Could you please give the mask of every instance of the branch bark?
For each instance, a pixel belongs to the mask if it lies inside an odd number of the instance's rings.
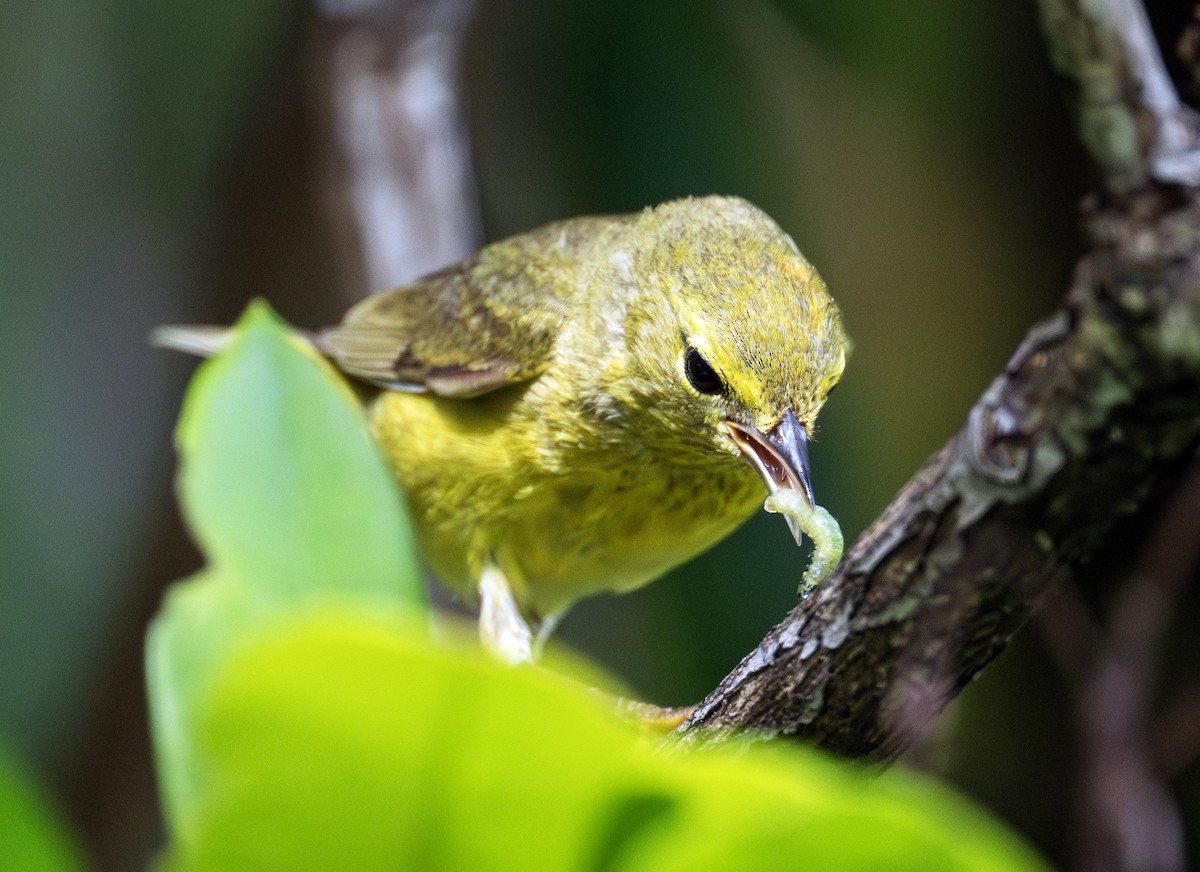
[[[1039,4],[1052,59],[1073,88],[1080,133],[1101,178],[1085,209],[1093,249],[1079,261],[1061,309],[1032,327],[1005,367],[971,410],[961,431],[915,475],[874,525],[854,544],[834,575],[776,626],[679,728],[685,741],[706,741],[728,729],[757,729],[796,737],[847,755],[888,759],[923,732],[930,719],[999,653],[1053,584],[1078,574],[1122,517],[1140,510],[1148,496],[1175,478],[1196,449],[1200,422],[1200,121],[1176,96],[1136,0],[1044,0]]]

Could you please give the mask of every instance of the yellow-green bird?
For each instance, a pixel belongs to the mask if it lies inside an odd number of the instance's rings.
[[[546,633],[573,602],[593,593],[636,589],[729,534],[763,504],[764,490],[794,489],[813,505],[807,446],[817,414],[844,370],[845,341],[839,312],[820,277],[791,240],[767,215],[743,199],[713,196],[678,200],[632,215],[568,219],[489,245],[470,259],[355,306],[340,325],[316,334],[315,345],[348,375],[383,388],[366,406],[371,426],[408,498],[417,536],[429,565],[448,586],[468,600],[480,600],[480,637],[501,658],[517,662],[534,657]]]

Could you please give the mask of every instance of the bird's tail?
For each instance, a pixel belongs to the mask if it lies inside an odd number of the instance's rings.
[[[209,357],[224,349],[232,338],[232,329],[225,327],[202,325],[171,325],[155,328],[151,334],[151,344],[158,347],[174,350],[203,357]]]
[[[233,336],[232,328],[212,325],[168,325],[155,328],[151,333],[150,341],[153,346],[182,352],[202,357],[210,357],[222,351],[229,343]],[[323,353],[316,334],[308,331],[293,330],[292,337],[300,346]]]

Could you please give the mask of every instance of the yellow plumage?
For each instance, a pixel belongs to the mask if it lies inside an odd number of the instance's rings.
[[[763,503],[764,489],[754,471],[733,454],[704,466],[664,467],[660,459],[631,442],[592,448],[556,441],[555,420],[521,388],[508,388],[467,402],[392,392],[381,395],[371,407],[371,423],[398,478],[408,491],[410,508],[427,561],[442,580],[469,599],[489,558],[505,573],[516,599],[529,618],[537,620],[558,614],[578,598],[603,591],[626,591],[646,583],[727,535]]]

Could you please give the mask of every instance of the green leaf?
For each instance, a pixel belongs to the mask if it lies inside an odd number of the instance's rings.
[[[4,744],[0,743],[0,869],[28,872],[75,872],[86,868],[74,841],[54,810],[49,800],[30,775]]]
[[[209,691],[215,667],[259,628],[289,612],[309,608],[334,595],[353,597],[385,610],[400,606],[423,611],[423,587],[402,497],[366,429],[360,409],[347,388],[327,364],[296,339],[263,303],[254,303],[237,326],[228,349],[203,365],[189,389],[178,432],[181,465],[179,490],[187,521],[210,561],[210,569],[171,591],[161,614],[154,620],[147,639],[147,674],[153,738],[166,817],[174,833],[190,828],[204,768],[194,746],[194,711]]]
[[[197,780],[204,766],[195,754],[194,710],[210,688],[214,668],[252,627],[256,613],[250,608],[248,597],[227,579],[203,574],[173,587],[161,612],[152,622],[147,637],[146,667],[152,738],[161,798],[168,827],[175,834],[188,830],[195,815]]]
[[[423,588],[400,492],[364,425],[362,415],[347,387],[324,361],[299,343],[263,302],[249,306],[228,349],[202,366],[189,390],[177,434],[181,460],[179,491],[189,525],[214,568],[246,583],[252,596],[280,601],[311,591],[340,590],[400,597],[415,605],[423,602]]]
[[[923,780],[897,772],[877,777],[804,748],[733,745],[706,751],[664,749],[612,715],[605,699],[562,677],[531,668],[513,669],[462,652],[437,648],[406,621],[328,603],[325,609],[266,630],[224,664],[198,717],[196,737],[206,773],[193,831],[174,845],[172,868],[194,872],[231,869],[626,870],[764,869],[779,870],[1033,870],[1046,868],[1026,848],[960,799]]]

